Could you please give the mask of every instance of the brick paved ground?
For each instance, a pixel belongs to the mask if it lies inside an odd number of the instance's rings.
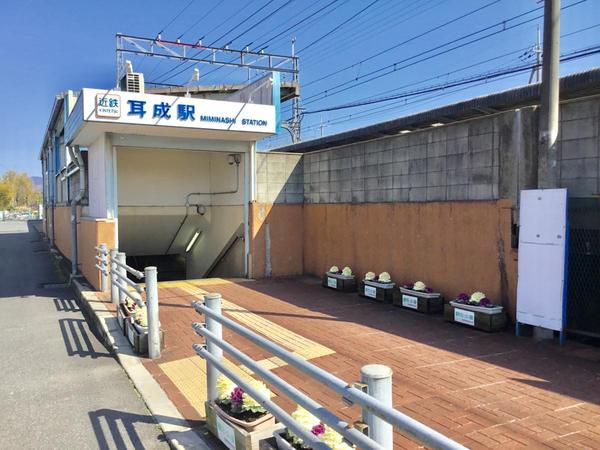
[[[312,362],[349,382],[359,379],[360,366],[370,363],[381,363],[391,366],[394,372],[393,402],[395,407],[471,448],[600,448],[600,357],[595,350],[570,343],[561,349],[554,343],[539,343],[527,338],[516,338],[510,332],[489,334],[444,322],[441,317],[432,317],[363,299],[354,294],[343,294],[321,287],[317,278],[299,278],[239,283],[220,283],[207,285],[193,281],[183,288],[165,282],[160,289],[161,321],[167,335],[167,348],[159,362],[146,361],[146,365],[184,415],[192,421],[202,421],[202,409],[193,398],[193,393],[203,389],[189,386],[180,373],[188,370],[196,380],[203,376],[202,366],[191,348],[192,342],[201,342],[190,327],[191,322],[203,320],[189,305],[196,298],[190,286],[222,294],[225,299],[241,308],[242,313],[230,311],[240,317],[257,315],[272,322],[270,339],[280,333],[279,326],[321,345],[325,355],[311,358]],[[287,366],[272,369],[276,373],[350,421],[359,419],[357,407],[346,407],[336,395]],[[227,331],[224,336],[258,361],[271,355]],[[395,437],[396,448],[413,448],[417,445],[397,433]],[[287,408],[293,408],[292,404],[280,396],[275,400]]]

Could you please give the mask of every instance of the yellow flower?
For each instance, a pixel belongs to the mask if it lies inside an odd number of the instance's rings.
[[[373,272],[367,272],[365,275],[364,279],[368,281],[370,281],[374,279],[375,277],[375,273]]]
[[[143,327],[148,327],[147,309],[145,305],[144,307],[140,307],[135,309],[134,315],[134,319],[137,324]]]
[[[342,271],[342,274],[345,276],[351,276],[352,274],[352,269],[351,271],[350,267],[346,266]]]
[[[216,384],[218,399],[222,401],[228,399],[231,393],[236,386],[230,379],[222,375],[218,377]]]
[[[471,295],[470,300],[470,301],[478,304],[479,303],[481,299],[486,298],[486,295],[482,292],[475,292]]]
[[[339,271],[339,270],[338,266],[335,266],[335,265],[331,267],[329,271],[331,273],[338,273]]]
[[[379,276],[379,281],[383,283],[387,283],[391,282],[391,277],[389,273],[387,272],[382,272]]]

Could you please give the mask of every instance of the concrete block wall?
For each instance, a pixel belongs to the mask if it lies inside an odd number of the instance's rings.
[[[282,204],[300,204],[304,202],[303,193],[303,159],[301,154],[269,152],[260,152],[256,154],[256,199],[258,203],[269,204],[269,203]]]
[[[590,197],[600,194],[600,96],[590,99],[580,100],[562,104],[560,115],[559,147],[560,169],[560,186],[569,188],[570,197]]]
[[[331,203],[366,203],[452,201],[511,199],[514,205],[518,205],[520,190],[538,188],[538,107],[532,106],[461,122],[305,154],[277,153],[273,152],[257,154],[257,202],[262,203],[303,203],[308,204]],[[600,96],[564,102],[561,106],[561,123],[559,142],[560,187],[568,187],[570,197],[591,197],[600,193]]]
[[[499,174],[499,133],[494,118],[485,118],[468,122],[413,132],[393,137],[326,150],[305,155],[304,174],[304,203],[364,203],[437,201],[456,200],[489,200],[498,198]]]

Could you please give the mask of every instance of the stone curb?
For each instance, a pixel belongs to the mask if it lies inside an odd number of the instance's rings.
[[[141,360],[133,351],[127,339],[122,333],[116,318],[97,297],[96,293],[80,282],[73,280],[73,284],[82,306],[101,334],[107,346],[113,350],[119,362],[131,380],[158,424],[162,430],[171,448],[178,450],[189,449],[211,450],[210,445],[191,429],[189,424],[179,412],[158,383],[143,365]]]

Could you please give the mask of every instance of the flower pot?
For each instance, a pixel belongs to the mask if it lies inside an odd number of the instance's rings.
[[[268,414],[251,423],[244,422],[234,418],[229,415],[224,411],[214,402],[205,402],[206,416],[206,422],[211,433],[221,440],[230,450],[259,450],[259,444],[261,440],[272,438],[274,433],[285,428],[283,424],[277,423],[272,415]],[[247,427],[250,423],[251,427]]]
[[[400,286],[399,289],[394,291],[393,300],[394,305],[402,307],[406,309],[428,314],[435,314],[443,312],[443,298],[440,293],[426,292],[412,290]]]
[[[289,442],[284,437],[287,432],[287,429],[283,429],[275,432],[274,435],[278,450],[295,450],[294,446]]]
[[[138,324],[131,318],[125,322],[126,326],[126,335],[135,352],[139,354],[148,354],[148,327],[143,327]],[[164,349],[164,331],[160,329],[160,344],[161,349]]]
[[[354,275],[348,276],[343,275],[340,273],[333,273],[327,272],[323,275],[322,282],[322,286],[344,292],[356,292],[356,281]]]
[[[123,335],[127,336],[127,331],[126,322],[132,320],[133,311],[128,309],[122,302],[117,308],[117,320],[120,327],[122,331]]]
[[[366,280],[362,280],[359,284],[358,292],[360,296],[372,299],[380,302],[387,303],[392,303],[393,295],[393,291],[396,283],[384,283],[373,281]]]
[[[487,308],[485,307],[478,307],[451,302],[444,305],[444,316],[446,320],[489,332],[499,331],[505,329],[507,322],[507,317],[502,307]]]

